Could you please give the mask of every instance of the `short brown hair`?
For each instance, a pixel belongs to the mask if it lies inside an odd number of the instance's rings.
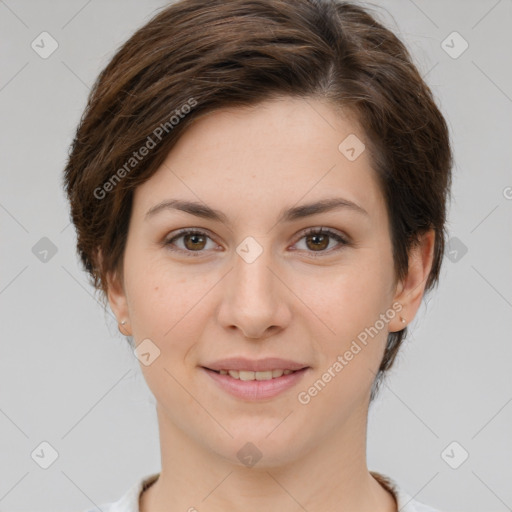
[[[106,276],[110,271],[122,275],[122,264],[134,189],[154,174],[179,138],[191,123],[205,114],[224,107],[252,106],[262,101],[282,96],[322,98],[354,115],[364,132],[372,163],[384,195],[389,216],[396,278],[407,276],[409,251],[420,235],[432,227],[435,231],[433,264],[425,286],[427,292],[437,283],[444,251],[446,206],[451,184],[452,157],[447,124],[403,43],[365,9],[350,2],[330,0],[182,0],[166,6],[122,45],[96,80],[72,144],[64,174],[65,187],[71,206],[71,215],[77,231],[77,250],[94,287],[107,296]],[[388,334],[387,345],[372,394],[373,398],[382,376],[391,367],[405,334],[405,330]],[[135,159],[134,154],[144,146],[149,147],[149,138],[154,144],[143,159]],[[100,248],[103,258],[101,266],[96,255]]]

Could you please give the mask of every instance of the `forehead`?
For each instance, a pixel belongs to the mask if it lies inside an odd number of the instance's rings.
[[[351,118],[343,116],[332,105],[317,99],[282,98],[246,108],[228,108],[210,112],[196,120],[180,138],[156,173],[135,191],[135,207],[147,209],[170,197],[202,201],[215,208],[238,214],[241,207],[245,210],[275,207],[313,201],[327,197],[340,196],[361,205],[368,210],[381,210],[384,204],[370,161],[369,153],[364,144],[366,136]]]

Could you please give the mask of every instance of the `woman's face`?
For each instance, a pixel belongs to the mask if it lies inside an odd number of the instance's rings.
[[[363,146],[365,136],[356,125],[338,116],[328,104],[319,100],[286,98],[245,109],[216,111],[198,120],[181,138],[157,173],[135,191],[124,261],[123,288],[113,285],[108,296],[118,319],[128,319],[127,328],[139,348],[142,372],[156,400],[162,427],[178,433],[210,452],[240,465],[255,446],[264,457],[258,464],[276,465],[291,462],[323,442],[354,441],[365,427],[370,390],[385,348],[388,332],[401,329],[400,316],[412,319],[419,302],[409,303],[401,283],[395,283],[389,227],[385,203]],[[258,362],[278,357],[288,362],[268,362],[267,369],[284,370],[293,363],[303,370],[268,381],[269,374],[241,374],[248,382],[204,368],[255,370]],[[197,214],[162,204],[170,201],[194,203]],[[345,201],[333,209],[300,208],[316,202]],[[216,362],[228,358],[246,358],[238,367],[236,362]],[[330,233],[308,234],[307,229],[322,229]]]

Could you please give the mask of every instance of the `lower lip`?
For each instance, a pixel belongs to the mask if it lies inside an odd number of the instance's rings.
[[[302,378],[308,368],[296,371],[290,374],[268,380],[257,381],[259,380],[244,381],[233,378],[228,375],[222,375],[212,370],[202,368],[223,390],[235,397],[247,400],[257,401],[272,398],[289,389],[298,383]]]

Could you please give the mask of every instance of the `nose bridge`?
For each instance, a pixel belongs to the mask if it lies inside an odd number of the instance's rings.
[[[234,266],[228,277],[224,290],[219,318],[224,326],[237,326],[246,336],[255,338],[262,336],[266,330],[272,327],[282,327],[287,320],[287,315],[282,316],[287,309],[282,295],[281,284],[274,274],[275,265],[271,249],[262,242],[257,242],[254,238],[248,237],[237,248],[237,252],[234,256]]]
[[[243,304],[256,306],[260,309],[265,304],[270,305],[271,301],[276,297],[277,290],[275,290],[275,275],[268,269],[274,266],[271,248],[262,241],[257,241],[251,237],[247,237],[237,248],[237,255],[235,259],[235,266],[232,278],[232,286],[238,300],[243,300]]]

